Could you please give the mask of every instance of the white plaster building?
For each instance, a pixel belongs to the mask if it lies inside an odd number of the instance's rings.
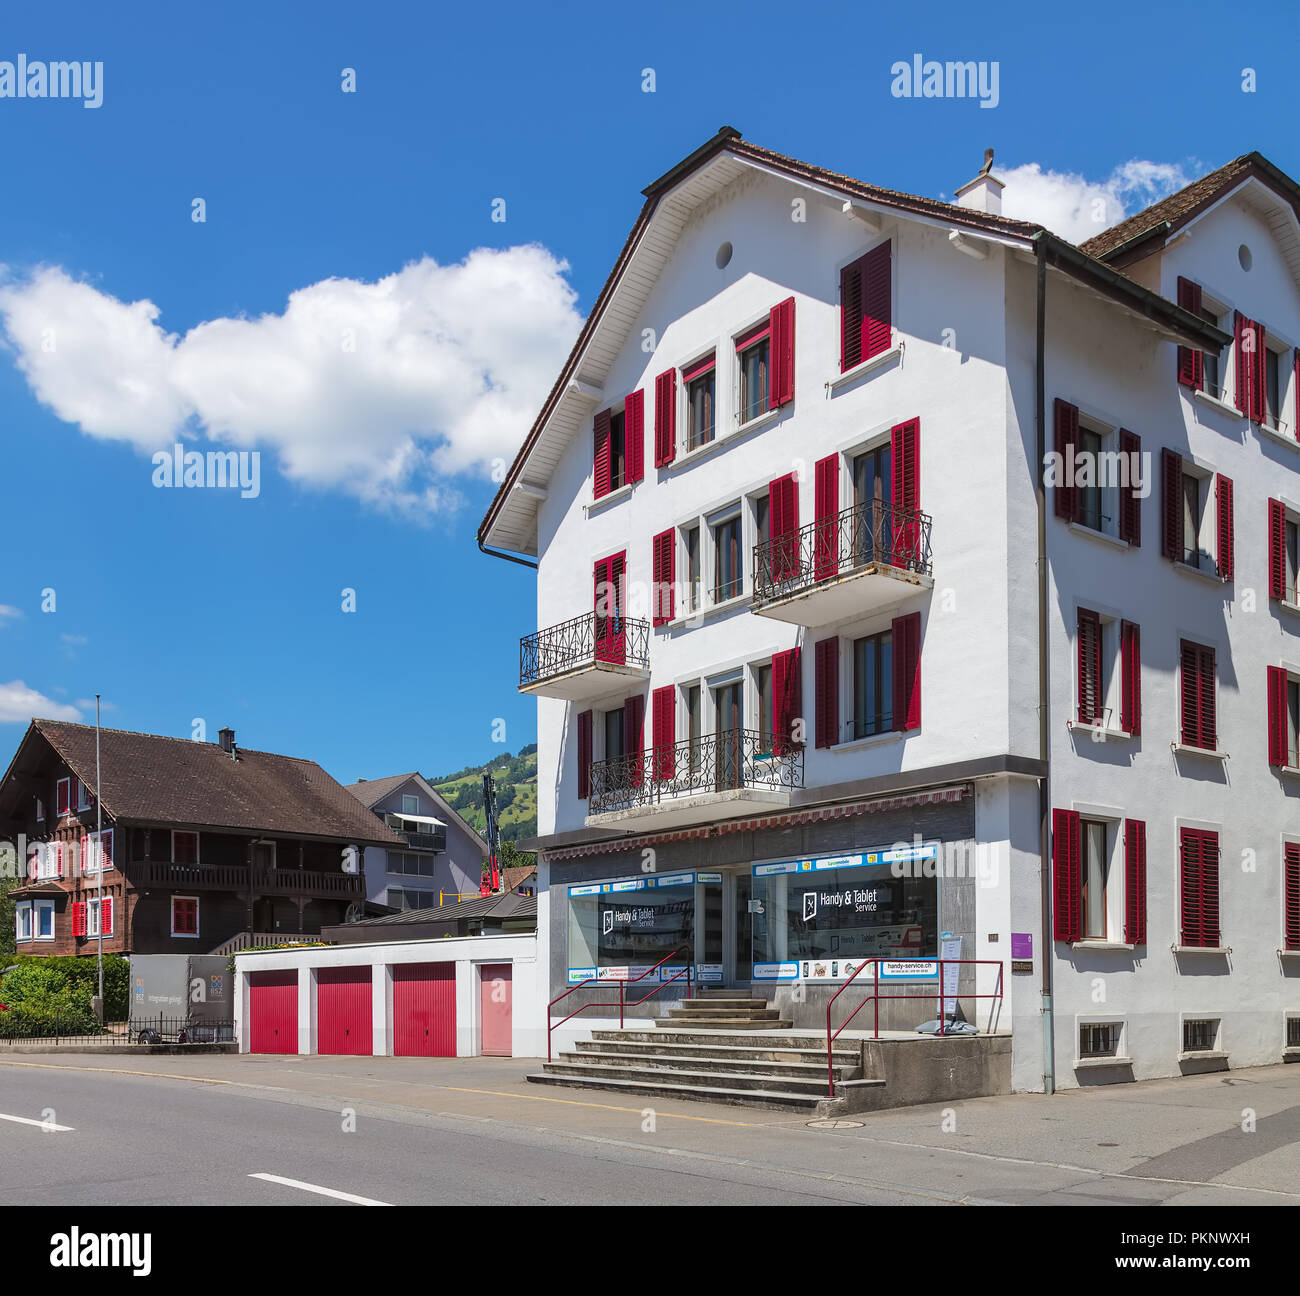
[[[524,638],[520,687],[539,701],[539,941],[553,996],[588,977],[625,979],[683,949],[643,987],[689,963],[698,982],[759,988],[797,1026],[824,1028],[828,999],[856,971],[849,1006],[871,992],[930,994],[940,953],[963,959],[958,987],[967,1016],[1014,1032],[1013,1085],[1028,1090],[1276,1061],[1299,1045],[1300,857],[1298,522],[1299,512],[1300,189],[1259,155],[1247,155],[1079,249],[1037,226],[1004,218],[989,162],[953,205],[878,188],[766,151],[726,129],[647,189],[642,211],[568,361],[480,528],[481,548],[538,565],[537,633]],[[881,1025],[909,1026],[936,1014],[925,1000],[881,1002]],[[1060,487],[1040,466],[1051,451],[1073,472]],[[556,1015],[599,995],[584,987]],[[1094,487],[1094,467],[1124,472]]]

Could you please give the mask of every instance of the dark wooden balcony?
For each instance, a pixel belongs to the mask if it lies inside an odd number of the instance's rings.
[[[305,896],[353,899],[365,897],[365,883],[362,875],[289,868],[254,868],[251,877],[248,865],[220,865],[190,864],[160,861],[136,861],[125,864],[125,876],[137,887],[157,886],[175,890],[224,891],[245,894],[251,889],[260,896]]]

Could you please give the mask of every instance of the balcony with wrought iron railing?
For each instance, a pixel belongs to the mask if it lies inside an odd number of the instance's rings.
[[[577,701],[597,697],[624,682],[649,679],[650,622],[617,614],[605,615],[593,611],[525,637],[520,642],[520,692]]]
[[[798,625],[817,626],[902,605],[922,595],[933,587],[931,553],[931,516],[874,499],[755,546],[752,610],[755,614]]]
[[[781,736],[742,729],[733,729],[648,749],[640,755],[623,756],[591,763],[587,825],[632,826],[642,823],[663,826],[708,822],[721,813],[734,816],[788,807],[793,792],[803,786],[803,747]]]

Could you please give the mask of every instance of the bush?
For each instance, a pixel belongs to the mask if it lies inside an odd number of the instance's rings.
[[[10,1011],[33,1017],[47,1017],[62,1012],[62,1005],[84,1004],[86,1013],[93,1025],[90,1003],[98,988],[97,961],[94,957],[20,955],[0,981],[0,1001],[8,1005]],[[129,961],[122,955],[104,955],[104,973],[105,1021],[124,1021],[128,1019]]]

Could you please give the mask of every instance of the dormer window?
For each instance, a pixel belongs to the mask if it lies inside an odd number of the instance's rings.
[[[402,797],[402,813],[406,815],[418,815],[419,811],[419,800],[418,795],[410,795],[404,794]]]

